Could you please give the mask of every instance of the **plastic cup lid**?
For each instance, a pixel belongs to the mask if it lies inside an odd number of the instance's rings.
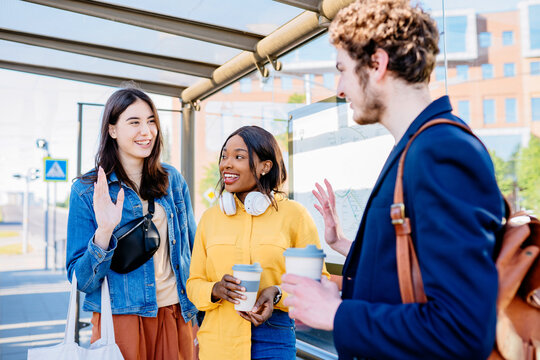
[[[232,268],[233,271],[255,272],[262,272],[263,269],[262,268],[258,262],[255,263],[251,265],[245,264],[235,264]]]
[[[315,245],[309,244],[311,245],[308,245],[304,248],[288,248],[288,249],[284,251],[284,256],[299,257],[323,258],[327,256],[326,255],[322,249],[318,249]]]

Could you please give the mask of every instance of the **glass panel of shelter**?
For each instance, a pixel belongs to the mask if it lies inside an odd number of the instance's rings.
[[[534,210],[530,191],[519,191],[520,178],[517,169],[520,152],[532,146],[540,146],[540,82],[538,78],[540,63],[540,0],[520,2],[515,0],[494,3],[475,0],[466,2],[448,2],[432,0],[422,3],[437,21],[441,33],[440,52],[430,84],[430,90],[433,100],[448,93],[456,114],[462,117],[485,143],[492,154],[500,187],[515,206]],[[335,52],[328,42],[328,36],[324,35],[283,57],[283,71],[272,72],[269,78],[263,79],[256,73],[250,74],[246,79],[231,85],[202,102],[202,110],[196,114],[197,139],[208,139],[211,135],[213,140],[199,143],[196,165],[196,192],[194,196],[197,217],[215,200],[213,188],[219,176],[217,169],[218,151],[225,138],[240,125],[253,124],[264,126],[279,139],[288,135],[292,126],[281,126],[279,121],[291,122],[287,115],[298,109],[308,111],[322,100],[334,95],[337,78],[335,71]],[[297,333],[298,338],[332,351],[333,345],[331,333],[315,330],[300,325]],[[202,144],[215,143],[217,134],[221,134],[219,145],[209,147]],[[447,38],[445,42],[443,31],[443,3]],[[492,77],[483,75],[487,66],[494,71]],[[288,163],[289,174],[296,175],[294,164]],[[334,85],[330,86],[329,73],[334,75]],[[324,164],[320,164],[321,178],[324,178]],[[283,154],[288,157],[288,147],[282,146]]]

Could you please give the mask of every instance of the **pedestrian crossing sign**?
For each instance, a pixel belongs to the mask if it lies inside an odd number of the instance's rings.
[[[68,159],[62,159],[44,158],[44,174],[43,179],[47,182],[67,182],[67,171]]]

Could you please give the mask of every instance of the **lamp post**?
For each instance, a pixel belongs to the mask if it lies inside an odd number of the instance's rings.
[[[50,193],[49,188],[49,184],[47,181],[46,190],[46,200],[45,209],[44,226],[45,248],[45,270],[49,269],[48,268],[48,249],[49,245],[48,234],[49,233],[48,229],[49,207],[50,199],[49,195]],[[43,138],[36,139],[36,146],[46,152],[46,157],[50,157],[47,140]],[[44,174],[44,178],[45,176],[47,174]]]
[[[25,188],[23,200],[23,233],[22,250],[23,254],[27,254],[28,242],[28,231],[29,231],[28,227],[29,209],[29,184],[30,182],[39,178],[39,170],[34,168],[29,168],[26,175],[20,174],[14,174],[12,177],[25,180]]]

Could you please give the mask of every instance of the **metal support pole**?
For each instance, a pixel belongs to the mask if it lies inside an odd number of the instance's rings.
[[[82,122],[83,104],[78,102],[78,132],[77,155],[77,177],[81,176],[82,158]],[[75,305],[76,309],[75,314],[75,338],[74,340],[78,345],[79,341],[79,334],[81,326],[80,319],[79,309],[80,305],[80,296],[79,291],[76,291],[76,301]],[[67,248],[67,242],[66,245]]]
[[[30,180],[29,178],[30,174],[27,174],[25,178],[25,190],[23,200],[23,238],[22,249],[23,255],[27,253],[28,238],[29,226],[28,228],[29,210],[29,186]]]
[[[311,104],[312,100],[311,99],[311,83],[310,74],[304,74],[304,84],[306,100],[306,105],[307,105]]]
[[[78,131],[77,152],[77,177],[81,176],[82,149],[82,119],[83,105],[82,103],[78,103]]]
[[[79,291],[76,291],[76,295],[75,314],[75,332],[74,341],[78,344],[79,344],[80,338],[79,334],[81,326],[79,319],[80,316],[79,311],[80,296]]]
[[[56,228],[56,212],[57,190],[57,184],[55,181],[54,185],[53,190],[54,188],[53,195],[53,221],[52,238],[54,251],[53,264],[53,269],[57,271],[57,251]]]
[[[44,223],[45,245],[45,270],[49,269],[48,268],[48,255],[49,239],[48,235],[49,229],[48,230],[49,216],[50,191],[49,184],[50,183],[47,183],[46,188],[46,197],[45,212]]]
[[[194,172],[195,146],[195,111],[191,105],[183,103],[182,108],[181,145],[181,172],[187,183],[192,199],[194,198],[195,190],[195,176]]]
[[[446,11],[445,0],[442,0],[442,7],[443,35],[443,47],[444,59],[445,81],[445,94],[448,95],[448,68],[447,47],[447,38],[446,17]]]

